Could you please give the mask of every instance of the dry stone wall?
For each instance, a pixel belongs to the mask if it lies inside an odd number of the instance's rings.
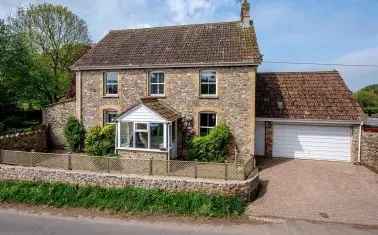
[[[378,173],[378,128],[374,129],[368,130],[363,131],[362,139],[361,144],[361,163],[367,166],[372,169]]]
[[[0,136],[0,149],[8,150],[12,150],[29,151],[43,152],[47,151],[47,129],[44,125],[32,131],[17,133],[12,135]]]
[[[54,104],[45,109],[43,113],[44,124],[49,126],[49,131],[48,135],[49,139],[49,143],[52,147],[56,147],[61,148],[65,146],[64,128],[70,116],[75,116],[75,103],[76,105],[75,99],[72,99]]]
[[[0,165],[0,180],[17,180],[43,182],[60,182],[78,185],[86,185],[108,187],[125,187],[129,186],[149,189],[154,188],[171,191],[200,192],[210,194],[219,194],[229,196],[238,196],[245,200],[251,200],[256,196],[259,180],[257,169],[252,177],[244,181],[231,181],[215,180],[195,179],[175,177],[142,176],[132,175],[122,175],[102,173],[104,174],[81,171],[74,171],[40,168],[32,168],[16,166]]]

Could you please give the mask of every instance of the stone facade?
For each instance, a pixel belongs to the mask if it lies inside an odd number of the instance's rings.
[[[33,131],[28,132],[24,132],[5,136],[0,136],[0,149],[9,150],[30,151],[43,152],[47,151],[47,128],[43,126]]]
[[[158,69],[165,73],[165,96],[162,100],[179,112],[183,118],[183,122],[191,124],[190,129],[198,134],[198,118],[200,112],[216,112],[218,122],[226,122],[230,127],[236,143],[239,158],[247,158],[253,155],[254,151],[255,107],[255,93],[256,67],[230,67],[208,68],[217,71],[217,87],[218,93],[217,97],[209,98],[200,97],[199,92],[199,86],[200,68]],[[120,70],[118,77],[118,95],[109,97],[104,96],[103,85],[103,71],[83,71],[77,74],[77,80],[76,84],[82,89],[77,92],[77,98],[81,101],[76,103],[76,109],[81,109],[81,113],[77,114],[83,121],[86,128],[102,125],[104,111],[111,110],[121,112],[133,105],[138,104],[141,98],[148,96],[148,74],[151,70],[139,69],[134,69],[130,70]]]
[[[75,108],[76,104],[75,99],[71,99],[65,101],[54,104],[45,109],[43,113],[43,121],[45,125],[48,125],[49,129],[49,144],[55,147],[60,147],[60,148],[65,146],[64,128],[70,116],[75,116]]]
[[[41,182],[60,182],[77,185],[86,185],[108,187],[126,187],[128,186],[146,188],[147,189],[156,188],[168,191],[175,191],[198,192],[210,194],[219,194],[229,196],[238,196],[245,200],[252,200],[256,195],[259,182],[257,170],[256,169],[251,178],[244,181],[228,181],[216,180],[194,179],[178,177],[136,176],[138,175],[123,175],[102,173],[97,173],[82,171],[74,171],[40,168],[32,168],[16,166],[0,165],[0,180],[19,180]]]
[[[369,130],[365,129],[363,132],[361,144],[361,163],[366,166],[372,169],[378,173],[378,129],[377,127],[375,131],[373,131],[373,129]]]
[[[273,145],[273,123],[271,122],[265,122],[265,157],[272,157]]]
[[[360,126],[356,126],[358,125],[350,127],[352,128],[352,134],[351,157],[351,162],[355,163],[358,162],[359,148],[360,129]]]

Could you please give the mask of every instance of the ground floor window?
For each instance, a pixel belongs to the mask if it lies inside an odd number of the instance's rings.
[[[118,116],[118,112],[117,111],[113,111],[105,110],[103,113],[103,123],[104,125],[109,124],[113,124],[115,123]]]
[[[200,136],[205,136],[209,134],[212,129],[216,126],[217,118],[216,113],[206,112],[201,112],[200,115],[199,120],[200,118],[199,124],[200,132]]]
[[[165,129],[168,124],[162,123],[149,123],[127,122],[120,122],[119,127],[119,147],[124,148],[150,149],[155,150],[159,150],[164,149],[166,145],[164,139],[166,133]]]

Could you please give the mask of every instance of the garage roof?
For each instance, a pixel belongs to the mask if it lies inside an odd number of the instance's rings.
[[[352,93],[347,87],[340,74],[336,71],[325,71],[320,72],[291,72],[257,73],[256,93],[256,116],[260,118],[304,119],[325,120],[361,120],[363,115],[363,111],[355,99],[353,98]]]

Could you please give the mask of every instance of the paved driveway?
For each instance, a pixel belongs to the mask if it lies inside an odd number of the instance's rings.
[[[271,159],[260,164],[261,170],[260,175],[263,185],[262,190],[257,200],[250,204],[247,213],[253,217],[267,217],[292,218],[313,220],[335,222],[368,225],[378,225],[378,175],[362,166],[356,166],[349,163],[305,160]]]

